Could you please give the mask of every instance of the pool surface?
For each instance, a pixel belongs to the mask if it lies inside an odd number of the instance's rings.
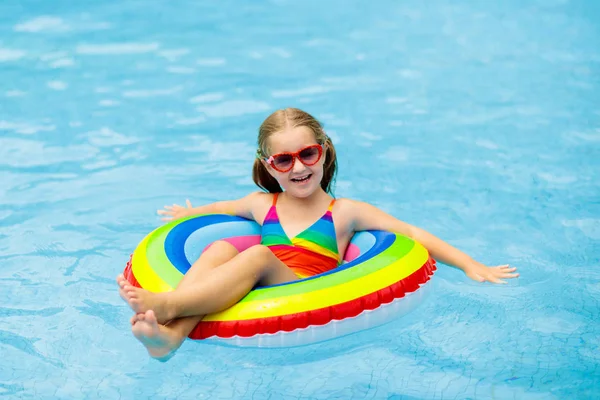
[[[484,1],[271,1],[239,2],[56,1],[2,0],[0,8],[0,397],[43,399],[120,398],[299,399],[590,399],[600,397],[600,4],[595,0]],[[300,107],[320,118],[337,147],[340,167],[336,195],[367,201],[406,221],[426,229],[489,265],[509,263],[518,267],[522,277],[503,286],[473,283],[457,270],[440,265],[427,300],[410,315],[381,327],[317,345],[283,350],[239,349],[188,341],[166,365],[150,359],[129,331],[130,310],[119,298],[114,280],[143,236],[161,223],[154,211],[189,198],[195,205],[242,196],[255,189],[250,177],[258,125],[275,109],[288,106]]]

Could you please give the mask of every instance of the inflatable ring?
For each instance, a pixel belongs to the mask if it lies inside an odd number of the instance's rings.
[[[423,246],[409,238],[394,233],[381,231],[365,231],[355,234],[347,249],[343,263],[332,271],[284,284],[255,288],[235,305],[223,311],[205,316],[188,337],[192,339],[208,339],[231,345],[262,347],[288,347],[318,342],[383,324],[415,308],[420,302],[421,286],[429,281],[436,268],[435,263]],[[211,214],[190,217],[171,222],[154,230],[139,243],[125,269],[124,275],[131,284],[155,292],[172,291],[202,251],[216,240],[226,240],[240,251],[260,243],[260,225],[253,221],[230,215]]]

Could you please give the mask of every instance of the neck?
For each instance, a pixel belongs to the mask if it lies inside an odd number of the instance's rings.
[[[283,198],[285,202],[293,205],[296,207],[307,207],[309,208],[315,205],[322,203],[326,199],[328,202],[332,197],[321,188],[320,188],[307,197],[303,198],[295,197],[291,195],[286,192],[281,193],[279,197],[280,199]]]

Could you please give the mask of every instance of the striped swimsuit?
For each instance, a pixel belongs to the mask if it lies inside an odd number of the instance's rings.
[[[270,248],[274,255],[291,269],[299,278],[303,278],[319,274],[336,268],[339,264],[339,256],[335,229],[332,218],[332,208],[336,199],[332,200],[325,214],[311,226],[291,239],[287,236],[280,223],[276,208],[278,193],[274,193],[273,203],[267,214],[263,223],[261,235],[261,244]]]

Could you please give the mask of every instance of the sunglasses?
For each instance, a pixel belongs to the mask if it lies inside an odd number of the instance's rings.
[[[323,151],[323,145],[315,144],[303,148],[296,152],[286,152],[273,155],[264,160],[276,170],[280,172],[289,172],[294,166],[296,157],[303,165],[310,166],[317,164],[316,163],[321,159]]]

